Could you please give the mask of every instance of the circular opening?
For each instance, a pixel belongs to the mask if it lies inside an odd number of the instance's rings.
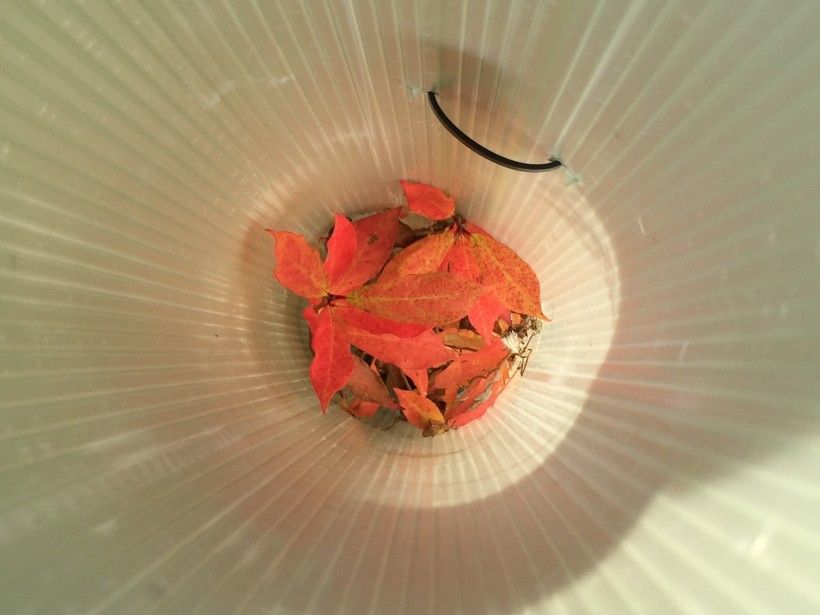
[[[320,481],[330,462],[356,460],[344,492],[344,497],[399,506],[428,507],[460,505],[490,496],[517,482],[544,463],[565,436],[583,406],[587,392],[608,350],[617,319],[619,295],[616,262],[601,220],[591,211],[577,186],[566,186],[559,175],[538,177],[534,183],[511,183],[504,202],[517,205],[497,208],[485,200],[480,204],[465,198],[463,211],[515,250],[534,268],[541,282],[543,309],[552,319],[537,340],[524,377],[516,376],[484,418],[444,437],[421,438],[417,429],[401,423],[386,432],[372,429],[335,408],[322,417],[307,378],[310,356],[307,329],[300,315],[304,303],[277,286],[270,274],[272,263],[270,243],[261,229],[272,221],[262,220],[252,241],[264,255],[256,269],[259,279],[253,281],[254,298],[245,304],[265,313],[266,327],[252,330],[255,337],[249,340],[264,371],[271,373],[270,386],[283,395],[281,412],[313,434],[310,439],[279,438],[275,454],[286,464],[320,456],[328,458],[303,475],[306,484]],[[305,233],[321,233],[321,228],[306,228]]]

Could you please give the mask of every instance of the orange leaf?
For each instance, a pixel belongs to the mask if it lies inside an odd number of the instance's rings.
[[[467,409],[447,420],[448,426],[456,429],[462,427],[467,424],[482,417],[486,413],[489,408],[493,406],[498,396],[507,384],[499,380],[493,384],[491,391],[491,395],[484,401],[480,403],[471,409]]]
[[[460,276],[472,281],[476,281],[479,275],[478,267],[472,257],[471,250],[469,244],[469,238],[463,235],[456,235],[452,246],[441,263],[440,270],[449,272]]]
[[[443,364],[453,358],[453,351],[444,345],[440,336],[429,329],[416,337],[400,338],[391,334],[375,334],[352,327],[346,327],[345,331],[351,344],[380,360],[394,365],[405,371],[428,368]]]
[[[380,405],[377,403],[364,400],[354,397],[351,401],[347,402],[343,407],[352,415],[360,418],[364,418],[372,416],[378,411]]]
[[[492,383],[492,378],[488,377],[479,377],[470,382],[470,383],[461,396],[460,401],[456,404],[447,408],[444,414],[447,421],[462,413],[470,410],[480,396],[485,393]]]
[[[348,270],[356,252],[357,245],[356,232],[351,222],[344,216],[336,213],[333,231],[328,241],[327,248],[327,256],[324,263],[324,267],[329,281],[330,288],[333,289],[336,284]]]
[[[380,376],[375,372],[363,361],[359,357],[353,356],[353,369],[347,384],[350,390],[359,398],[364,401],[373,402],[381,406],[390,408],[394,408],[395,404],[392,399]]]
[[[310,305],[304,309],[302,313],[303,317],[308,323],[311,334],[313,334],[318,323],[318,316],[315,310],[315,306]]]
[[[511,249],[491,237],[473,233],[468,239],[472,257],[479,270],[477,281],[482,285],[492,288],[499,299],[510,309],[514,311],[544,318],[540,304],[540,286],[537,276],[530,266]]]
[[[332,290],[335,294],[344,294],[368,281],[379,273],[390,255],[398,232],[398,219],[401,212],[401,208],[395,208],[356,220],[352,224],[356,232],[356,249],[351,263],[345,274],[337,281]]]
[[[486,292],[475,303],[469,312],[468,317],[472,325],[479,334],[486,339],[490,339],[495,324],[499,319],[503,319],[509,323],[510,317],[510,311],[500,299],[492,292]]]
[[[421,369],[417,370],[408,370],[407,374],[411,379],[421,395],[426,397],[427,395],[429,382],[428,371],[427,369]]]
[[[478,350],[485,345],[485,340],[475,332],[469,329],[445,329],[442,333],[443,340],[446,345],[454,348],[474,350]]]
[[[455,230],[451,228],[442,232],[429,235],[413,243],[394,256],[386,265],[381,275],[391,277],[405,275],[429,273],[438,271],[443,259],[452,246],[455,235]]]
[[[381,317],[345,304],[341,303],[333,306],[334,312],[346,325],[362,329],[368,332],[378,334],[389,333],[399,337],[415,337],[431,327],[421,324],[401,323]]]
[[[413,391],[407,391],[399,389],[394,389],[395,394],[397,395],[404,414],[410,424],[421,429],[428,429],[432,424],[443,425],[445,421],[443,415],[436,405],[430,400]]]
[[[309,245],[303,236],[292,232],[267,230],[275,238],[275,254],[277,261],[274,276],[283,286],[300,296],[308,298],[316,298],[324,295],[328,286],[327,276],[321,262],[321,258],[318,251]]]
[[[449,365],[435,376],[430,387],[434,389],[453,389],[466,383],[476,377],[487,373],[497,368],[501,362],[509,355],[509,350],[497,336],[490,340],[485,347],[473,352],[463,352]]]
[[[439,220],[448,218],[454,215],[455,209],[455,201],[452,197],[448,197],[442,190],[428,184],[407,181],[401,179],[400,183],[405,194],[410,211],[421,215],[433,220]]]
[[[469,280],[443,272],[426,273],[426,274],[402,276],[392,279],[383,275],[373,284],[357,290],[348,296],[349,303],[371,313],[398,321],[436,326],[459,319],[466,315],[482,292],[482,288]]]
[[[315,319],[308,319],[312,334],[311,344],[314,354],[310,369],[310,381],[319,399],[322,410],[325,414],[329,403],[334,394],[344,386],[350,377],[354,368],[353,357],[350,352],[349,343],[341,328],[334,324],[331,313],[331,309],[325,308],[319,312]]]
[[[489,408],[493,406],[499,395],[504,389],[508,381],[505,366],[502,370],[501,376],[493,383],[490,396],[484,401],[473,408],[463,412],[452,418],[447,421],[448,426],[455,428],[461,427],[483,416]]]

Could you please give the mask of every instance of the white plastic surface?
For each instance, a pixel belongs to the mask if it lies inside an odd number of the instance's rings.
[[[814,2],[198,2],[126,2],[8,2],[0,17],[0,610],[11,613],[812,613],[820,610],[820,442],[820,172],[816,145],[820,140],[820,5]],[[444,437],[423,439],[401,425],[383,434],[336,412],[321,416],[306,377],[309,356],[299,302],[273,283],[269,227],[319,234],[335,211],[356,212],[399,202],[398,178],[429,181],[455,194],[464,212],[518,251],[539,272],[545,311],[552,316],[526,374],[482,421]],[[532,176],[503,169],[472,154],[444,131],[426,107],[423,91],[436,86],[444,110],[474,138],[509,157],[537,162],[559,154],[570,170]]]

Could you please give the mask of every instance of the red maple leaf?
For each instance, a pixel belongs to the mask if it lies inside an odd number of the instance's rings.
[[[413,337],[431,328],[422,324],[404,323],[378,316],[351,306],[343,301],[334,304],[334,314],[344,321],[345,325],[353,327],[377,334],[389,333],[399,337]]]
[[[352,223],[356,233],[356,249],[347,271],[336,283],[333,288],[333,293],[342,295],[370,280],[378,274],[390,256],[398,233],[398,221],[401,212],[401,208],[393,208],[380,213],[362,218]]]
[[[386,363],[393,364],[404,371],[431,368],[445,363],[454,357],[454,351],[444,345],[440,335],[428,330],[415,337],[401,338],[391,334],[375,334],[352,327],[346,327],[345,332],[348,340],[354,346]]]
[[[448,421],[458,415],[471,409],[479,398],[486,392],[493,382],[493,377],[478,377],[473,379],[461,395],[458,402],[448,407],[444,414],[446,420]]]
[[[474,378],[488,373],[498,368],[499,364],[508,356],[510,351],[498,337],[494,337],[482,348],[476,351],[464,351],[449,365],[435,376],[430,386],[431,389],[443,389],[449,392],[445,398],[452,398],[456,389],[460,386],[466,384]]]
[[[378,403],[367,401],[354,396],[352,399],[344,401],[342,405],[343,408],[352,415],[360,418],[364,418],[372,416],[377,412],[380,406]]]
[[[394,389],[394,392],[397,396],[403,412],[409,423],[421,429],[427,429],[433,424],[440,425],[444,425],[445,420],[443,415],[434,402],[416,392],[399,389]]]
[[[314,317],[308,318],[308,322],[311,327],[311,345],[314,355],[310,369],[310,380],[319,400],[321,409],[325,414],[330,400],[348,381],[354,368],[353,357],[350,352],[350,346],[344,331],[334,321],[332,317],[331,308],[325,307]]]
[[[310,330],[312,336],[318,324],[318,315],[315,310],[316,305],[310,305],[303,310],[302,315],[308,324]]]
[[[511,249],[493,238],[490,234],[471,222],[466,222],[463,227],[468,233],[458,233],[452,245],[439,268],[482,285],[498,299],[501,305],[510,310],[523,314],[529,314],[547,320],[540,307],[540,284],[533,269]],[[485,304],[479,305],[474,316],[480,321],[484,318],[489,319],[491,315],[483,313],[489,309],[490,298],[484,297]],[[506,312],[499,312],[493,323],[500,317],[506,317]],[[482,336],[487,332],[484,326]]]
[[[336,213],[333,231],[327,243],[327,254],[324,264],[324,268],[327,274],[330,290],[335,292],[337,286],[339,282],[349,270],[357,249],[357,238],[354,226],[346,217]]]
[[[464,278],[444,272],[434,272],[425,274],[394,277],[380,276],[375,283],[357,290],[348,295],[348,301],[354,306],[377,315],[403,322],[437,326],[459,319],[466,315],[483,290],[480,286]]]
[[[446,271],[465,278],[472,281],[477,281],[479,272],[478,268],[471,255],[468,236],[459,233],[455,238],[452,246],[445,256],[440,267],[440,271]]]
[[[438,271],[443,260],[453,244],[455,236],[455,229],[451,228],[439,233],[431,234],[409,245],[391,259],[384,268],[382,275],[387,278],[405,275],[429,273]]]
[[[532,268],[510,248],[488,236],[477,234],[470,234],[468,243],[470,256],[475,264],[478,271],[476,281],[493,290],[495,294],[510,310],[523,314],[527,314],[545,318],[540,305],[540,283]]]
[[[310,246],[303,236],[292,232],[267,230],[275,238],[275,253],[277,264],[274,270],[274,277],[284,286],[296,294],[310,299],[320,297],[326,294],[329,284],[318,250]]]
[[[375,373],[361,358],[353,356],[353,369],[346,386],[352,391],[355,396],[364,401],[375,403],[380,406],[391,408],[396,407],[384,383],[376,371]]]
[[[402,179],[400,183],[405,195],[410,211],[421,215],[433,220],[445,219],[453,216],[455,212],[455,201],[452,197],[448,197],[442,190],[428,184],[407,181]]]
[[[482,338],[488,339],[492,336],[494,325],[501,318],[508,322],[510,321],[510,311],[502,301],[496,296],[494,292],[490,291],[483,294],[475,303],[468,313],[468,317],[471,324]]]
[[[500,394],[506,386],[509,380],[508,366],[506,362],[502,367],[500,376],[492,385],[490,394],[488,398],[472,408],[466,409],[447,421],[448,426],[454,428],[459,428],[483,416],[491,406],[492,407]]]

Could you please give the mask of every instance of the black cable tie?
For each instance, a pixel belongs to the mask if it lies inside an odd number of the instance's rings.
[[[562,166],[561,161],[551,157],[547,163],[528,163],[513,160],[496,153],[483,146],[468,136],[452,122],[439,105],[434,91],[428,91],[428,101],[436,117],[447,130],[459,141],[477,154],[497,164],[514,170],[526,172],[544,172]]]

